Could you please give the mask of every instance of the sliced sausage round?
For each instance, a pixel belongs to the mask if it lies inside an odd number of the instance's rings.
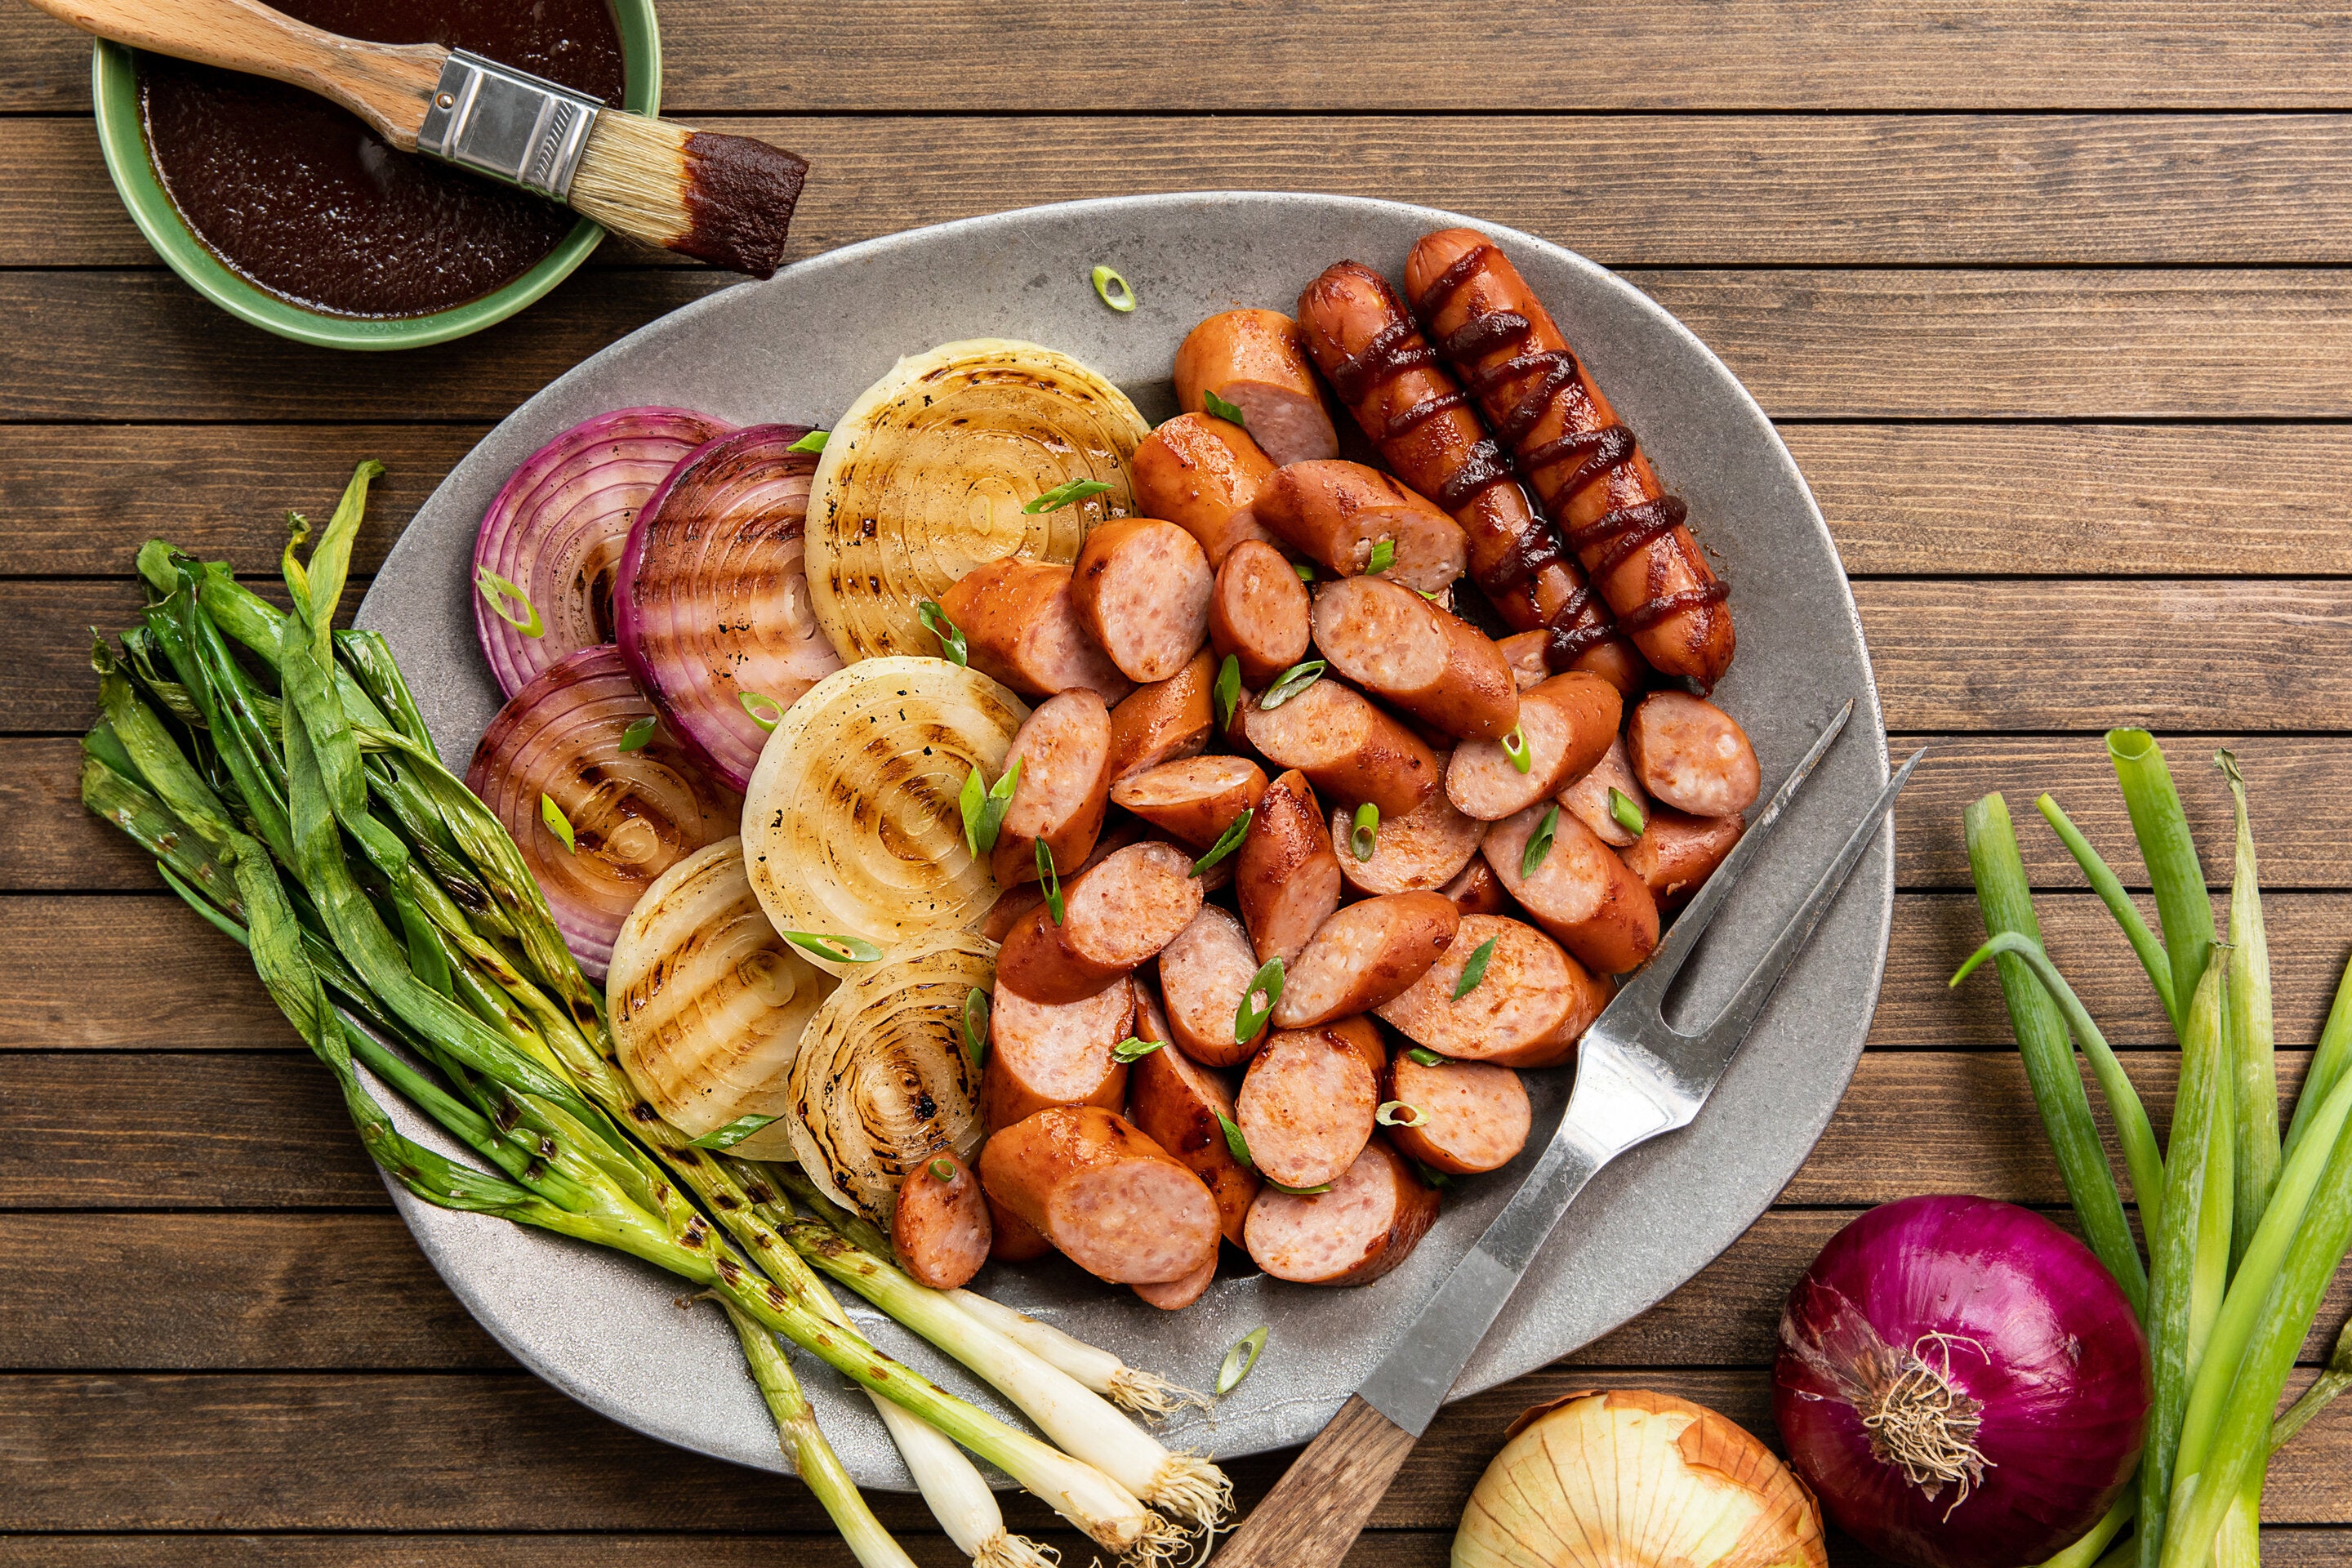
[[[1549,668],[1547,650],[1551,635],[1547,630],[1538,629],[1515,633],[1499,640],[1496,646],[1512,671],[1517,689],[1524,691],[1551,678],[1554,672]]]
[[[1572,1059],[1578,1039],[1614,994],[1610,983],[1591,973],[1542,932],[1519,920],[1465,913],[1449,949],[1414,985],[1377,1011],[1380,1017],[1420,1046],[1446,1056],[1525,1068],[1549,1068]],[[1482,979],[1460,998],[1454,996],[1465,970],[1483,950],[1487,955]]]
[[[1343,805],[1332,808],[1329,830],[1338,847],[1341,873],[1349,887],[1362,893],[1385,894],[1441,889],[1474,862],[1488,825],[1460,814],[1442,790],[1434,792],[1418,809],[1401,816],[1381,816],[1373,829],[1370,856],[1359,859],[1353,837],[1354,813]],[[1447,760],[1442,755],[1437,760],[1442,773]]]
[[[1043,1234],[1011,1212],[992,1196],[987,1196],[983,1184],[983,1194],[992,1226],[991,1260],[1007,1263],[1025,1263],[1046,1256],[1054,1250],[1053,1245]]]
[[[1409,815],[1441,787],[1442,777],[1434,752],[1412,732],[1344,682],[1325,674],[1270,709],[1250,698],[1238,710],[1247,743],[1280,768],[1299,770],[1318,789],[1349,804],[1374,803],[1384,817]]]
[[[1276,464],[1335,457],[1338,449],[1337,436],[1295,321],[1273,310],[1244,309],[1213,315],[1194,328],[1181,343],[1174,361],[1174,382],[1180,405],[1189,413],[1204,413],[1208,393],[1238,411],[1248,431]]]
[[[1178,1048],[1193,1060],[1211,1067],[1226,1067],[1244,1061],[1263,1045],[1268,1029],[1263,1025],[1246,1040],[1234,1039],[1238,1014],[1250,982],[1262,964],[1240,920],[1217,906],[1205,906],[1189,926],[1159,954],[1158,972],[1171,1033]]]
[[[1218,658],[1235,657],[1243,683],[1255,689],[1305,659],[1310,638],[1310,597],[1291,563],[1269,543],[1245,540],[1234,545],[1217,572],[1209,611],[1209,636]]]
[[[1483,821],[1498,821],[1540,801],[1546,801],[1598,762],[1616,737],[1623,700],[1615,688],[1599,677],[1580,670],[1557,676],[1519,695],[1518,732],[1525,743],[1529,767],[1520,772],[1503,741],[1465,741],[1454,749],[1446,773],[1446,792],[1458,809]]]
[[[1017,1122],[1048,1106],[1090,1103],[1118,1110],[1123,1105],[1129,1069],[1114,1057],[1115,1047],[1129,1034],[1135,1008],[1133,985],[1124,976],[1091,998],[1063,1005],[1037,1004],[1000,984],[993,989],[989,1032],[990,1048],[982,1070],[982,1124],[991,1131]]]
[[[1435,1219],[1441,1199],[1384,1141],[1373,1140],[1324,1194],[1299,1196],[1266,1187],[1254,1203],[1245,1228],[1246,1247],[1260,1268],[1276,1279],[1307,1285],[1351,1286],[1367,1284],[1402,1265]]]
[[[1717,818],[1694,817],[1664,806],[1653,806],[1642,837],[1630,847],[1617,851],[1626,865],[1643,883],[1662,908],[1676,907],[1696,890],[1729,854],[1744,832],[1744,820],[1738,816]]]
[[[1072,567],[1072,595],[1080,623],[1127,678],[1140,683],[1158,682],[1176,676],[1205,644],[1213,574],[1202,548],[1191,533],[1173,523],[1142,516],[1118,520],[1098,526],[1087,535]]]
[[[919,1164],[900,1184],[890,1230],[893,1250],[901,1267],[920,1283],[937,1289],[955,1289],[967,1283],[988,1259],[992,1246],[992,1228],[988,1205],[978,1178],[950,1155]],[[937,1173],[940,1166],[949,1170],[945,1180]]]
[[[1235,1100],[1235,1118],[1256,1169],[1267,1180],[1297,1189],[1334,1181],[1352,1163],[1372,1133],[1380,1080],[1387,1058],[1375,1026],[1366,1018],[1351,1017],[1310,1029],[1276,1030],[1249,1065]]]
[[[1505,890],[1482,856],[1476,856],[1441,889],[1462,915],[1515,916],[1523,912]]]
[[[1335,671],[1373,695],[1449,736],[1496,741],[1511,730],[1518,716],[1518,691],[1510,668],[1495,643],[1477,628],[1383,575],[1341,578],[1318,587],[1314,597],[1313,629],[1315,645]]]
[[[1338,860],[1315,794],[1305,776],[1295,770],[1282,774],[1267,785],[1236,856],[1235,886],[1241,914],[1260,964],[1279,955],[1287,963],[1297,958],[1317,929],[1338,907],[1342,885]]]
[[[1013,928],[998,954],[998,984],[1038,1003],[1075,1003],[1097,994],[1162,949],[1199,911],[1203,895],[1200,882],[1189,875],[1191,858],[1173,846],[1148,840],[1119,849],[1075,879],[1064,880],[1065,917],[1056,923],[1050,903],[1041,904]]]
[[[1149,1304],[1164,1310],[1177,1310],[1191,1305],[1205,1293],[1214,1278],[1218,1258],[1213,1254],[1198,1269],[1178,1280],[1162,1283],[1139,1283],[1129,1286],[1135,1294]]]
[[[1110,710],[1111,773],[1114,780],[1160,763],[1198,755],[1206,749],[1213,729],[1213,691],[1217,668],[1215,658],[1205,648],[1171,679],[1139,687]]]
[[[1070,568],[1047,563],[1008,557],[973,569],[940,595],[940,609],[964,636],[969,665],[1027,697],[1046,697],[1079,689],[1095,691],[1108,705],[1125,698],[1131,684],[1082,626],[1071,591]]]
[[[1257,522],[1293,550],[1309,557],[1332,576],[1356,575],[1369,571],[1375,548],[1385,540],[1394,557],[1383,574],[1411,589],[1433,592],[1444,589],[1464,573],[1467,545],[1461,528],[1445,512],[1378,469],[1345,460],[1297,462],[1277,468],[1260,489],[1252,509]]]
[[[1217,1202],[1223,1236],[1240,1246],[1243,1222],[1262,1182],[1256,1171],[1234,1159],[1219,1119],[1234,1118],[1234,1095],[1222,1078],[1171,1047],[1164,1046],[1139,1059],[1130,1077],[1129,1115],[1135,1125],[1201,1178]]]
[[[1738,722],[1713,703],[1680,691],[1666,690],[1651,693],[1636,706],[1627,729],[1627,750],[1633,771],[1650,795],[1673,808],[1698,817],[1737,816],[1753,804],[1760,789],[1760,768],[1748,739]]]
[[[1276,466],[1241,427],[1201,414],[1184,414],[1164,423],[1138,446],[1131,465],[1134,498],[1140,514],[1172,521],[1195,537],[1213,570],[1234,545],[1244,539],[1268,540],[1272,537],[1252,514],[1253,502]]]
[[[1614,739],[1601,759],[1566,785],[1555,797],[1564,809],[1582,821],[1603,842],[1620,849],[1633,843],[1638,836],[1615,818],[1610,806],[1610,790],[1616,790],[1631,802],[1635,811],[1645,817],[1650,810],[1645,792],[1634,775],[1622,735]]]
[[[1121,778],[1110,792],[1109,800],[1186,844],[1205,851],[1244,812],[1255,806],[1267,786],[1264,772],[1244,758],[1217,754],[1173,761]]]
[[[1523,1082],[1512,1068],[1474,1061],[1447,1061],[1427,1066],[1401,1052],[1390,1063],[1384,1100],[1405,1109],[1392,1110],[1386,1133],[1400,1152],[1432,1168],[1454,1175],[1494,1171],[1509,1163],[1523,1150],[1531,1128],[1531,1107]]]
[[[1004,889],[978,928],[980,933],[991,942],[1003,943],[1024,918],[1045,902],[1042,889],[1033,882]]]
[[[1037,879],[1036,845],[1045,843],[1056,867],[1076,868],[1091,852],[1105,821],[1111,781],[1111,730],[1109,711],[1097,693],[1081,689],[1058,695],[1039,705],[1021,725],[1006,754],[1002,773],[1009,773],[1017,763],[1021,770],[1003,816],[991,861],[992,874],[1002,888]]]
[[[990,1195],[1087,1270],[1114,1283],[1160,1283],[1183,1279],[1214,1258],[1221,1236],[1215,1202],[1198,1178],[1125,1119],[1098,1106],[1050,1108],[990,1136],[980,1160],[981,1175]]]
[[[1420,978],[1453,942],[1460,916],[1451,901],[1437,892],[1408,892],[1371,897],[1345,906],[1324,921],[1296,961],[1286,966],[1283,991],[1273,1010],[1272,1020],[1279,1029],[1307,1028],[1346,1016],[1367,1013],[1397,995]]]
[[[1528,844],[1554,806],[1545,802],[1494,825],[1481,850],[1504,887],[1545,931],[1581,962],[1604,973],[1623,974],[1638,967],[1655,947],[1660,931],[1656,902],[1640,879],[1575,816],[1557,811],[1552,845],[1530,871],[1522,874],[1522,861]]]

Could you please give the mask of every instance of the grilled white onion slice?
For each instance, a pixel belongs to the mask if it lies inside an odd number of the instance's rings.
[[[939,658],[897,658],[862,661],[830,675],[798,700],[767,742],[746,794],[741,829],[750,882],[771,921],[784,935],[854,937],[886,950],[929,931],[969,928],[984,917],[999,893],[987,868],[968,852],[959,796],[975,763],[993,782],[1028,709],[1008,690],[985,676]],[[846,978],[866,967],[820,952],[807,952],[813,963]]]
[[[1131,455],[1150,428],[1118,388],[1067,355],[1024,341],[981,339],[950,343],[905,360],[857,398],[834,426],[814,479],[806,536],[806,569],[813,609],[844,662],[890,655],[939,653],[939,640],[920,624],[917,608],[975,567],[1008,556],[1069,563],[1092,526],[1133,512]],[[1089,479],[1110,489],[1052,510],[1028,515],[1023,508],[1057,487]]]
[[[834,992],[809,1023],[789,1077],[792,1113],[786,1119],[795,1153],[811,1180],[829,1196],[887,1227],[900,1184],[908,1173],[944,1154],[969,1164],[980,1150],[983,1130],[978,1108],[980,1076],[962,1041],[964,1011],[971,991],[992,989],[996,945],[971,932],[946,930],[919,937],[865,966]]]
[[[615,942],[608,983],[611,1030],[618,1058],[635,1089],[667,1121],[699,1139],[746,1118],[779,1119],[731,1144],[735,1153],[752,1159],[790,1159],[795,1152],[782,1121],[791,1105],[788,1073],[808,1020],[838,984],[780,938],[761,911],[744,875],[741,839],[729,837],[677,863],[654,882],[629,914]]]

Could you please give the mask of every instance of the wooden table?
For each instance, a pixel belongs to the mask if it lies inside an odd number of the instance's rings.
[[[814,162],[795,255],[937,220],[1074,196],[1212,186],[1337,190],[1433,203],[1533,230],[1618,268],[1712,343],[1774,416],[1818,493],[1853,578],[1898,753],[1937,746],[1901,810],[1894,951],[1870,1049],[1828,1134],[1769,1215],[1667,1303],[1562,1363],[1448,1411],[1397,1482],[1353,1563],[1434,1565],[1503,1425],[1525,1405],[1582,1385],[1649,1385],[1695,1396],[1769,1434],[1765,1376],[1780,1296],[1821,1244],[1863,1205],[1940,1189],[2063,1207],[1993,988],[1942,985],[1977,934],[1958,824],[1967,799],[2054,788],[2102,844],[2128,849],[2097,732],[2144,721],[2167,732],[2216,882],[2226,875],[2226,799],[2205,759],[2223,737],[2246,759],[2258,814],[2284,1046],[2298,1071],[2351,940],[2352,738],[2352,16],[2300,4],[1751,0],[1490,1],[1434,12],[1365,0],[1318,4],[674,0],[664,8],[671,110],[791,144]],[[329,1089],[236,957],[75,804],[76,735],[93,717],[87,628],[129,624],[131,550],[150,533],[265,572],[288,508],[325,509],[357,457],[388,464],[359,563],[370,570],[446,469],[519,400],[612,338],[729,281],[615,245],[526,317],[449,347],[377,358],[303,349],[232,323],[158,266],[110,190],[88,115],[87,47],[24,6],[0,7],[0,709],[14,764],[0,778],[0,860],[15,978],[0,990],[0,1563],[846,1563],[799,1485],[679,1453],[594,1416],[517,1368],[453,1301],[404,1234]],[[2127,952],[2048,835],[2025,822],[2025,847],[2061,960],[2151,1087],[2169,1078],[2163,1026]],[[2352,1405],[2338,1405],[2280,1459],[2265,1505],[2273,1562],[2318,1564],[2352,1552]],[[876,1500],[927,1563],[952,1559],[915,1499]],[[2307,1360],[2346,1318],[2341,1280]],[[1252,1499],[1279,1461],[1236,1467]]]

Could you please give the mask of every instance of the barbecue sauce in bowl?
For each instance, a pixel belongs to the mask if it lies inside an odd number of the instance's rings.
[[[155,56],[139,57],[142,125],[157,177],[191,232],[235,272],[282,300],[325,315],[383,319],[426,315],[485,296],[518,278],[552,252],[580,219],[558,205],[421,156],[399,153],[352,114],[299,88]],[[277,8],[327,31],[392,44],[427,42],[470,50],[619,105],[624,90],[621,35],[605,0],[277,0]]]

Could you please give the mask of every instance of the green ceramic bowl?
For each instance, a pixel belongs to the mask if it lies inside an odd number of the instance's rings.
[[[605,231],[584,217],[543,260],[487,296],[419,317],[359,319],[316,312],[273,295],[235,272],[191,232],[158,179],[142,134],[133,52],[122,46],[100,40],[93,55],[92,85],[98,131],[107,168],[129,213],[155,252],[196,291],[236,318],[278,335],[313,344],[352,350],[393,350],[437,343],[471,333],[508,318],[542,297],[586,259]],[[658,112],[661,72],[659,34],[652,0],[611,0],[622,43],[625,66],[625,110],[648,115]]]

